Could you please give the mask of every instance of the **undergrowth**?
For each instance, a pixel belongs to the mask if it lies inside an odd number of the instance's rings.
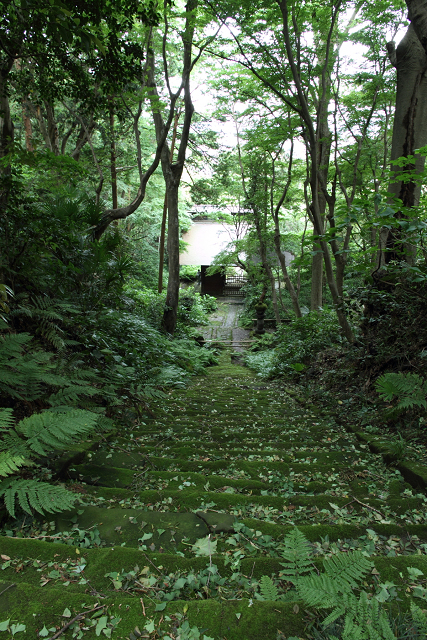
[[[14,196],[10,201],[0,242],[2,273],[6,283],[1,289],[0,348],[0,406],[6,410],[0,430],[0,474],[5,478],[0,485],[0,495],[10,515],[15,517],[15,510],[50,512],[70,507],[75,498],[59,486],[49,488],[49,483],[36,480],[41,457],[49,455],[51,449],[66,451],[72,442],[76,443],[87,435],[75,429],[77,416],[85,416],[89,431],[99,430],[102,419],[138,421],[149,408],[152,401],[164,398],[166,388],[185,386],[193,374],[203,374],[204,368],[216,361],[213,352],[195,341],[196,326],[204,323],[215,302],[212,298],[204,298],[190,289],[181,295],[177,338],[173,340],[158,329],[165,298],[149,290],[139,278],[143,274],[134,258],[130,241],[117,227],[112,227],[98,240],[92,239],[91,230],[100,218],[103,208],[84,196],[45,198],[42,204],[17,181]],[[48,449],[35,449],[27,429],[36,429]],[[14,237],[12,245],[7,239]]]
[[[247,366],[256,371],[260,376],[268,378],[283,376],[294,376],[307,367],[318,352],[333,345],[341,346],[343,342],[335,312],[330,310],[325,310],[320,313],[311,312],[301,318],[295,318],[289,323],[280,325],[273,336],[269,335],[258,340],[252,347],[251,352],[246,355],[245,360]]]

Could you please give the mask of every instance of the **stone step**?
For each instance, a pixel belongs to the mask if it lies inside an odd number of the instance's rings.
[[[98,442],[92,441],[51,463],[82,501],[72,512],[18,523],[0,541],[0,619],[28,620],[27,637],[34,638],[43,627],[60,629],[71,618],[82,612],[85,640],[105,636],[93,616],[99,615],[112,629],[112,640],[136,637],[176,637],[175,629],[183,618],[213,640],[273,640],[294,635],[307,640],[307,613],[281,575],[284,538],[297,527],[312,544],[313,570],[322,571],[323,557],[359,549],[375,563],[364,587],[373,595],[381,584],[394,583],[403,610],[407,609],[416,585],[417,570],[427,576],[427,533],[426,496],[409,485],[395,468],[387,467],[382,458],[328,417],[301,406],[276,383],[262,382],[244,368],[232,364],[224,352],[219,366],[209,368],[205,377],[194,380],[187,390],[176,390],[152,406],[152,413],[138,424],[124,425]],[[278,601],[261,600],[261,577],[270,576],[278,587]]]

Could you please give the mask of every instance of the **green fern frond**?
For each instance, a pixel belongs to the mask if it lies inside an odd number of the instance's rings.
[[[46,320],[42,320],[38,326],[39,331],[38,331],[45,341],[48,342],[59,351],[65,347],[65,343],[63,337],[60,335],[63,334],[63,330],[56,324],[51,322],[47,322]]]
[[[25,399],[29,401],[40,398],[42,384],[52,384],[50,372],[53,366],[50,362],[53,354],[47,352],[35,351],[33,347],[30,354],[26,351],[31,348],[32,337],[26,333],[10,334],[0,337],[0,393],[14,398]]]
[[[4,335],[0,337],[0,356],[1,362],[9,358],[14,358],[18,357],[22,354],[23,348],[31,342],[32,338],[31,334],[25,333],[21,333],[17,334],[10,334]]]
[[[90,397],[100,392],[96,389],[86,385],[69,385],[52,394],[49,398],[49,402],[52,406],[75,405],[79,402],[82,396]]]
[[[427,638],[427,616],[425,612],[414,603],[410,602],[410,609],[412,618],[417,627],[417,628],[420,633],[425,633]]]
[[[377,379],[375,386],[381,398],[389,402],[395,397],[399,400],[397,408],[402,409],[416,407],[420,407],[427,408],[427,381],[417,374],[410,373],[406,374],[400,372],[398,373],[388,373],[383,375]]]
[[[39,414],[35,414],[21,421],[16,427],[17,432],[26,437],[26,445],[30,450],[39,455],[45,456],[49,451],[59,449],[64,449],[67,445],[72,443],[82,436],[94,430],[98,417],[96,414],[82,410],[73,410],[61,413],[57,412],[45,411]]]
[[[396,637],[391,628],[388,617],[381,607],[379,603],[375,598],[369,599],[367,593],[362,591],[359,598],[352,609],[347,612],[342,636],[342,640],[352,640],[359,638],[373,640],[396,640]],[[325,625],[328,618],[324,622]]]
[[[299,595],[309,606],[324,609],[334,608],[328,624],[329,624],[345,613],[347,608],[354,606],[355,598],[352,593],[350,585],[338,584],[328,575],[323,573],[319,575],[313,574],[300,577],[296,584],[297,591]]]
[[[342,640],[346,639],[357,640],[365,640],[366,636],[360,626],[356,625],[354,619],[350,616],[346,616],[343,629],[342,636]],[[329,623],[327,618],[323,623],[326,627]]]
[[[5,432],[2,436],[0,443],[0,451],[7,452],[14,456],[20,456],[24,458],[29,458],[33,455],[26,445],[26,441],[18,435],[14,429],[10,429],[9,432]]]
[[[130,393],[137,398],[141,400],[152,399],[164,399],[168,396],[164,392],[160,390],[155,387],[148,385],[138,385],[130,384]]]
[[[39,317],[46,318],[52,320],[56,320],[63,321],[63,316],[56,311],[57,304],[56,300],[53,299],[46,296],[37,296],[31,298],[31,302],[34,308],[36,313]]]
[[[30,514],[34,511],[42,514],[59,512],[71,509],[77,499],[75,495],[62,487],[51,485],[47,483],[34,480],[29,480],[13,477],[0,482],[0,498],[2,495],[7,510],[12,517],[15,517],[17,502],[21,509]]]
[[[301,577],[297,582],[297,590],[301,597],[311,606],[322,608],[334,608],[334,620],[341,615],[346,608],[352,607],[354,603],[352,594],[352,590],[358,586],[358,582],[372,569],[372,564],[359,550],[345,554],[339,554],[330,558],[325,558],[324,563],[325,572],[319,575],[313,574]]]
[[[285,579],[295,584],[302,575],[310,571],[312,567],[312,553],[310,544],[302,532],[296,528],[286,536],[284,540],[284,549],[282,552],[282,556],[286,561],[280,565],[283,567],[281,573]]]
[[[381,398],[387,401],[391,401],[394,396],[399,396],[405,389],[405,378],[401,374],[387,373],[378,378],[375,383],[375,387]]]
[[[114,428],[114,421],[110,418],[101,415],[98,417],[97,426],[97,432],[105,432]]]
[[[17,455],[13,455],[7,451],[2,451],[0,454],[0,476],[5,477],[9,476],[19,470],[19,468],[26,465],[26,459],[22,456]]]
[[[260,578],[260,589],[262,597],[266,600],[272,601],[276,601],[278,598],[278,590],[270,576],[265,575]]]
[[[63,337],[63,329],[57,324],[64,322],[65,318],[60,309],[60,305],[57,300],[44,296],[40,296],[32,298],[24,304],[20,304],[12,313],[12,315],[19,316],[24,315],[34,321],[34,331],[37,336],[42,336],[43,339],[53,345],[56,349],[61,350],[64,348],[65,344]]]
[[[7,431],[13,427],[15,421],[13,417],[13,410],[10,408],[2,408],[0,411],[0,431]]]
[[[373,567],[373,563],[366,558],[360,551],[354,551],[344,554],[339,554],[325,559],[323,563],[326,573],[331,579],[336,581],[337,586],[342,584],[344,590],[347,591],[347,585],[356,589],[358,583],[365,575],[371,571]]]

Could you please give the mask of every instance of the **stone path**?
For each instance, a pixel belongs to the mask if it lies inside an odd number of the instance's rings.
[[[50,637],[78,614],[82,614],[60,637],[81,638],[111,637],[115,639],[212,638],[216,640],[276,640],[290,637],[309,638],[307,627],[310,618],[282,574],[284,536],[297,526],[311,542],[316,568],[322,557],[358,548],[376,564],[364,588],[386,600],[397,593],[403,610],[416,589],[425,589],[427,536],[426,498],[345,429],[300,399],[298,390],[260,380],[243,367],[231,363],[229,350],[222,353],[219,365],[208,369],[205,377],[197,377],[188,389],[175,391],[152,407],[152,412],[142,421],[125,424],[115,433],[77,453],[67,472],[68,481],[84,502],[78,510],[47,521],[31,533],[39,539],[0,538],[0,551],[3,564],[0,574],[0,619],[27,624],[26,638],[36,639],[45,628]],[[218,338],[225,331],[233,338],[231,318],[235,311],[230,305],[225,324],[218,313],[210,335]],[[263,576],[272,579],[276,588],[275,600],[264,599]],[[187,629],[196,626],[201,634],[191,633]]]
[[[211,324],[206,327],[201,327],[201,331],[206,341],[213,341],[224,342],[237,352],[243,352],[250,338],[250,331],[239,327],[238,324],[238,318],[242,310],[244,302],[243,297],[225,297],[218,299],[218,309],[211,317]]]

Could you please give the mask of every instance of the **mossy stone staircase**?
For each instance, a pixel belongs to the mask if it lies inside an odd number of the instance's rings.
[[[80,493],[84,504],[75,512],[63,514],[40,526],[37,539],[1,537],[0,620],[26,624],[26,638],[51,637],[78,614],[82,614],[60,637],[164,638],[198,638],[195,625],[203,636],[217,640],[274,640],[291,636],[306,638],[309,616],[300,603],[281,599],[289,586],[280,579],[282,537],[296,525],[312,543],[320,561],[323,555],[358,548],[370,554],[376,567],[365,588],[388,598],[395,588],[403,609],[427,573],[426,498],[403,481],[402,476],[334,420],[295,398],[295,394],[278,383],[262,381],[245,368],[231,363],[230,352],[224,351],[217,366],[211,367],[187,389],[173,391],[143,422],[126,425],[105,440],[90,445],[67,470],[72,488]],[[261,576],[271,576],[277,585],[278,600],[262,599]],[[408,565],[423,572],[416,585],[407,570]],[[78,539],[83,546],[69,545]]]

